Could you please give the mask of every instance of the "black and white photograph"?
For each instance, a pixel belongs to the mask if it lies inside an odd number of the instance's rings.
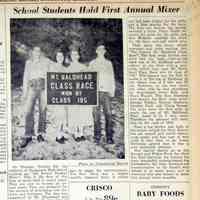
[[[11,90],[12,160],[79,160],[102,159],[125,159],[124,96],[123,40],[122,19],[105,19],[107,18],[83,19],[76,18],[70,19],[63,19],[52,18],[50,19],[31,18],[27,19],[10,19],[10,38],[11,58],[10,62],[11,68]]]

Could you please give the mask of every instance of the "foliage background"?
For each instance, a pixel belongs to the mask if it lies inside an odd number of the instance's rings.
[[[22,83],[22,79],[24,68],[24,63],[28,57],[29,51],[33,46],[40,45],[46,56],[53,60],[55,59],[55,53],[56,49],[61,49],[67,57],[69,54],[69,48],[73,46],[80,48],[81,62],[88,64],[91,60],[95,58],[95,51],[97,43],[102,42],[104,43],[108,51],[107,58],[113,62],[116,82],[119,86],[118,89],[122,90],[123,80],[123,60],[122,27],[122,19],[11,19],[10,23],[11,33],[11,55],[12,87],[19,87]],[[122,92],[117,90],[117,94]]]

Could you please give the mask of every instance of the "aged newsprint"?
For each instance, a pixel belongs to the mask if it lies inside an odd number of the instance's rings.
[[[200,59],[200,1],[170,0],[165,1],[157,0],[104,0],[81,0],[0,0],[0,200],[200,200],[200,194],[199,133],[200,115],[200,97],[199,93],[200,73],[199,65]]]

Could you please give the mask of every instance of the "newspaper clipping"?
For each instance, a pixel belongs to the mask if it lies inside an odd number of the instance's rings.
[[[17,0],[13,1],[0,1],[0,156],[0,200],[192,200],[192,182],[191,153],[192,139],[191,126],[191,19],[192,3],[181,1],[136,1],[123,2],[117,1],[69,1]]]

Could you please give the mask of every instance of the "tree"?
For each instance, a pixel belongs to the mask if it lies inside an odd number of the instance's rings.
[[[115,77],[119,83],[123,84],[123,59],[122,31],[122,23],[121,19],[11,19],[10,25],[11,29],[11,45],[12,53],[11,57],[12,71],[12,81],[13,85],[20,85],[22,78],[23,71],[25,60],[28,58],[30,50],[33,46],[40,45],[42,49],[46,56],[53,60],[55,59],[55,50],[59,48],[67,55],[69,55],[70,46],[75,46],[80,49],[81,58],[81,62],[87,63],[95,58],[95,52],[96,44],[100,41],[104,42],[108,50],[108,58],[112,61],[114,65]],[[17,80],[19,84],[14,84]]]

